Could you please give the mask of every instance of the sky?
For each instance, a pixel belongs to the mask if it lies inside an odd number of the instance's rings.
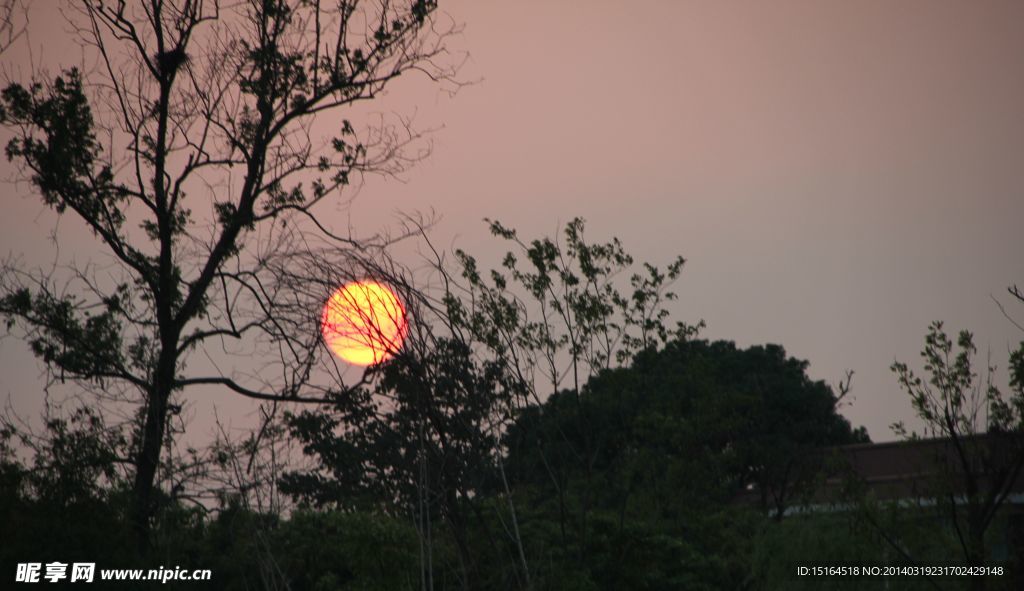
[[[442,11],[465,28],[450,45],[468,56],[459,77],[469,83],[453,96],[422,78],[399,81],[374,108],[409,115],[431,132],[432,154],[398,179],[369,178],[345,216],[367,233],[394,223],[398,212],[435,210],[441,217],[431,234],[436,243],[469,251],[497,265],[501,245],[489,236],[482,218],[497,218],[528,236],[550,235],[576,215],[587,219],[587,235],[595,240],[617,236],[637,259],[664,265],[679,253],[689,260],[675,288],[680,297],[671,309],[678,320],[706,320],[705,338],[735,340],[740,346],[779,342],[793,356],[810,361],[810,376],[836,383],[848,368],[855,371],[851,399],[841,412],[878,442],[894,438],[888,426],[898,419],[914,425],[912,409],[889,368],[895,359],[917,365],[928,323],[942,319],[950,330],[972,329],[981,355],[1005,368],[1008,350],[1024,338],[995,305],[993,296],[1024,320],[1024,305],[1011,303],[1006,287],[1024,283],[1024,106],[1024,2],[786,0],[775,2],[590,1],[557,0],[512,2],[476,1],[442,2]],[[0,253],[23,253],[28,261],[47,262],[53,255],[47,236],[57,230],[66,256],[89,260],[91,239],[67,217],[59,222],[24,185],[4,185],[6,212],[0,219]],[[38,407],[41,368],[21,341],[0,339],[0,396],[23,415]],[[57,64],[68,56],[59,19],[33,19],[32,62]],[[221,416],[250,416],[253,404],[215,391],[194,404],[216,406]],[[2,57],[8,76],[25,70],[29,55],[23,49]],[[12,176],[11,164],[0,162],[0,179]]]

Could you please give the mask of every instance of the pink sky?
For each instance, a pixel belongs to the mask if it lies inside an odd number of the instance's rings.
[[[1000,313],[989,294],[1008,302],[1004,288],[1024,281],[1024,34],[1024,2],[794,1],[781,2],[565,1],[497,2],[478,0],[444,3],[441,8],[466,27],[454,46],[471,54],[462,77],[478,81],[451,98],[421,80],[401,81],[377,109],[412,113],[421,127],[435,127],[433,155],[398,181],[370,179],[352,209],[352,224],[368,233],[393,221],[395,212],[434,208],[444,217],[433,234],[440,245],[456,245],[485,259],[498,253],[480,218],[497,218],[530,236],[550,233],[573,216],[585,216],[592,239],[618,236],[638,259],[665,264],[677,253],[690,259],[677,286],[677,318],[708,321],[705,337],[736,340],[741,345],[775,342],[811,364],[811,376],[835,382],[847,368],[855,370],[853,404],[842,411],[855,424],[866,424],[874,440],[892,439],[888,424],[913,415],[888,368],[895,358],[916,364],[928,322],[942,318],[950,329],[971,328],[982,353],[1005,367],[1008,347],[1024,338]],[[26,261],[49,261],[47,236],[56,220],[23,186],[6,185],[8,212],[0,218],[0,253],[27,252]],[[0,393],[21,413],[37,408],[40,368],[20,341],[0,340]],[[36,63],[55,64],[72,55],[56,29],[30,36]],[[64,250],[88,258],[90,239],[68,217],[59,226]],[[221,416],[245,416],[253,406],[228,394],[215,394]],[[24,50],[3,56],[7,72],[26,71]],[[1024,306],[1010,307],[1024,320]]]

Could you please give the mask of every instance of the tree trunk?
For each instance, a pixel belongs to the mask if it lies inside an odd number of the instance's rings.
[[[972,508],[968,523],[969,533],[970,555],[968,559],[970,567],[984,567],[986,562],[986,553],[984,536],[985,532],[982,517],[978,508]],[[986,587],[986,576],[971,576],[971,591],[985,591]]]
[[[132,493],[131,524],[141,549],[146,550],[150,543],[150,528],[155,509],[153,495],[155,479],[165,435],[168,404],[174,382],[174,372],[177,361],[176,356],[168,351],[174,351],[174,347],[164,346],[160,356],[152,385],[147,395],[146,416],[141,435],[141,443],[136,460],[136,471]]]
[[[456,547],[456,554],[459,561],[462,577],[461,586],[464,591],[471,591],[476,588],[474,559],[466,533],[465,522],[461,513],[456,506],[457,500],[450,491],[445,491],[444,496],[447,506],[445,510],[446,517],[452,532]]]

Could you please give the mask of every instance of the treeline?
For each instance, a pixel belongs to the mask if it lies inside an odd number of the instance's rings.
[[[441,294],[426,293],[395,269],[372,269],[390,279],[414,319],[401,349],[367,371],[357,386],[325,391],[325,403],[286,407],[286,397],[263,406],[261,427],[239,442],[221,436],[208,450],[191,449],[176,405],[169,424],[145,539],[138,538],[136,472],[144,406],[118,424],[107,423],[118,407],[100,404],[46,417],[43,432],[33,434],[7,418],[0,427],[0,561],[8,575],[24,562],[95,562],[99,568],[210,568],[215,589],[370,590],[603,590],[891,588],[935,588],[930,578],[815,579],[795,576],[799,565],[912,563],[1018,564],[1023,544],[1011,541],[1019,526],[1000,509],[1024,459],[1019,447],[970,450],[964,466],[949,465],[920,497],[939,501],[915,505],[875,498],[834,450],[869,439],[838,412],[850,389],[850,374],[834,387],[808,377],[808,363],[788,356],[780,345],[747,347],[699,338],[700,325],[667,327],[668,288],[684,265],[680,258],[663,270],[646,263],[638,273],[617,240],[593,244],[583,238],[583,220],[573,220],[558,239],[525,240],[495,221],[490,229],[511,246],[499,269],[484,272],[473,257],[457,251],[457,273],[438,261]],[[1011,356],[1011,396],[1006,398],[971,367],[976,351],[967,332],[953,343],[936,323],[925,340],[926,382],[901,363],[893,369],[928,429],[923,435],[972,441],[985,432],[1019,444],[1024,394],[1024,348]],[[1021,581],[1010,577],[944,580],[942,589],[1012,588]],[[959,484],[974,477],[966,513]],[[282,460],[288,445],[301,448],[301,461]]]
[[[31,460],[18,459],[11,430],[4,431],[0,475],[0,521],[4,527],[0,558],[4,565],[52,560],[96,562],[101,568],[180,567],[212,569],[216,589],[372,590],[419,589],[589,589],[881,589],[893,582],[882,578],[816,579],[795,577],[795,566],[829,562],[880,564],[905,562],[891,543],[894,535],[905,551],[934,560],[957,560],[954,530],[928,510],[889,505],[862,494],[841,511],[804,512],[825,478],[849,478],[828,448],[869,440],[836,411],[843,393],[807,376],[807,363],[789,357],[776,345],[737,348],[732,342],[678,339],[639,355],[631,366],[598,373],[576,393],[562,389],[540,404],[524,405],[506,430],[490,430],[483,407],[470,401],[493,383],[471,381],[465,355],[455,348],[436,351],[443,363],[428,392],[408,388],[408,366],[384,363],[377,389],[328,407],[287,416],[287,435],[299,442],[314,465],[284,474],[275,485],[296,503],[289,512],[257,510],[241,489],[204,508],[165,496],[154,526],[153,547],[145,551],[132,543],[129,515],[130,487],[118,465],[122,441],[93,413],[82,409],[67,420],[51,420]],[[925,578],[900,578],[900,589],[934,588]],[[945,579],[943,589],[968,588],[969,580]],[[987,588],[1013,588],[1009,574]]]
[[[117,445],[96,415],[84,410],[67,420],[48,423],[49,443],[28,463],[17,460],[8,431],[0,477],[5,539],[18,541],[0,550],[4,564],[54,559],[92,561],[106,567],[137,567],[158,557],[162,565],[213,569],[217,588],[366,589],[421,589],[425,575],[433,589],[690,589],[755,588],[771,558],[760,555],[781,504],[797,504],[823,468],[813,450],[868,439],[836,412],[837,396],[829,386],[806,377],[806,362],[788,358],[779,346],[739,348],[727,342],[676,339],[661,350],[640,355],[631,367],[601,372],[576,394],[561,390],[542,404],[524,406],[506,432],[489,431],[482,410],[475,413],[469,395],[494,385],[468,381],[456,349],[437,351],[447,362],[428,397],[408,393],[402,380],[410,369],[399,364],[384,365],[381,389],[393,388],[390,412],[371,415],[366,407],[382,397],[352,398],[332,408],[291,415],[288,428],[315,461],[315,469],[284,474],[279,486],[299,504],[289,514],[258,513],[229,495],[210,513],[179,501],[164,503],[155,527],[154,548],[146,557],[130,541],[127,482],[119,477]],[[736,498],[753,490],[765,492],[757,504],[740,503]]]

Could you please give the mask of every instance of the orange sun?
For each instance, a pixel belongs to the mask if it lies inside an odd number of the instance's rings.
[[[407,322],[405,310],[395,293],[388,287],[375,281],[358,281],[344,285],[333,293],[324,306],[321,321],[321,333],[328,347],[342,360],[353,365],[368,366],[382,361],[392,356],[399,350],[406,335]]]

